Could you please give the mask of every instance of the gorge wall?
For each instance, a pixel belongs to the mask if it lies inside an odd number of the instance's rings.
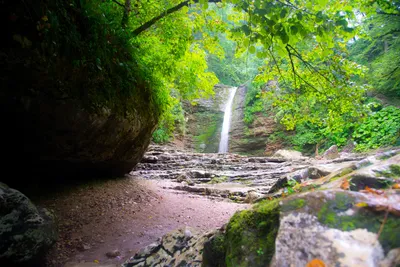
[[[186,128],[187,130],[183,142],[183,149],[207,153],[217,153],[219,144],[224,114],[224,105],[228,97],[230,86],[222,85],[216,85],[214,88],[215,95],[207,99],[200,99],[196,101],[195,106],[189,103],[185,103],[184,106],[186,122]]]
[[[230,152],[247,155],[255,155],[259,156],[264,155],[266,143],[268,136],[272,131],[267,129],[273,129],[275,126],[273,119],[262,114],[257,115],[256,119],[249,126],[243,121],[246,102],[247,87],[242,85],[238,89],[233,104],[233,108],[231,129],[230,142],[229,141]]]
[[[222,85],[216,85],[214,89],[215,93],[214,97],[207,99],[198,99],[195,105],[186,102],[184,106],[186,121],[186,127],[187,131],[183,140],[178,140],[184,142],[174,142],[179,148],[198,152],[209,153],[217,153],[221,136],[221,132],[223,121],[225,104],[229,96],[230,86]],[[237,88],[232,105],[232,114],[229,135],[229,152],[246,155],[264,155],[265,149],[268,136],[274,131],[276,124],[272,117],[260,113],[251,125],[246,125],[243,120],[246,101],[247,87],[243,85]]]

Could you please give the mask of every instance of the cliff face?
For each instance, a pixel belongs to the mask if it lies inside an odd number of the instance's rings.
[[[247,90],[246,86],[239,86],[234,99],[233,108],[232,119],[229,142],[230,152],[248,155],[263,155],[265,150],[266,143],[268,135],[272,133],[274,128],[276,125],[272,118],[266,117],[263,115],[258,116],[251,125],[246,125],[243,120]]]
[[[218,152],[222,125],[223,122],[225,102],[226,102],[229,94],[229,86],[221,85],[216,85],[214,89],[215,95],[207,99],[200,99],[196,101],[196,105],[192,105],[187,102],[184,107],[186,120],[187,120],[186,125],[187,130],[182,148],[185,149],[199,152],[212,153]]]
[[[158,119],[158,110],[152,100],[153,92],[143,80],[126,40],[112,33],[103,22],[92,17],[80,5],[80,1],[29,1],[0,2],[0,19],[5,29],[0,47],[0,116],[2,123],[0,137],[3,142],[2,151],[5,156],[3,162],[3,171],[25,176],[24,180],[30,180],[25,173],[37,174],[36,183],[48,175],[53,178],[63,176],[69,177],[122,175],[130,171],[141,158],[150,141],[151,136]],[[12,186],[21,181],[6,175],[2,179]],[[23,167],[24,173],[14,167]]]

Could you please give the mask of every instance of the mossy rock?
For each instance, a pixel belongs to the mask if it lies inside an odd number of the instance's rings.
[[[341,262],[338,266],[345,266],[349,261],[358,260],[359,255],[368,255],[362,259],[362,263],[376,265],[383,261],[386,255],[390,250],[400,247],[400,220],[396,214],[389,212],[383,226],[385,212],[379,204],[380,196],[349,191],[337,190],[326,190],[294,195],[287,198],[261,202],[252,209],[238,212],[233,216],[227,226],[225,235],[221,235],[212,240],[208,249],[214,253],[205,252],[206,261],[204,266],[293,266],[305,266],[308,262],[317,257],[321,258],[328,266],[335,266],[334,262]],[[392,193],[388,196],[390,205],[395,205],[400,199],[400,194]],[[357,253],[352,253],[347,247],[357,247]],[[209,255],[215,260],[215,264],[211,263]]]
[[[385,220],[385,205],[394,207],[400,200],[400,195],[395,193],[388,193],[387,198],[371,194],[339,190],[326,190],[296,195],[283,200],[281,204],[280,228],[276,240],[276,252],[273,266],[304,266],[314,258],[319,258],[328,266],[351,266],[351,262],[359,261],[360,266],[378,266],[384,259],[386,254],[393,249],[400,247],[400,221],[397,215],[389,211]]]
[[[279,204],[278,200],[274,200],[274,201],[262,202],[255,206],[253,210],[247,210],[236,213],[231,219],[227,227],[225,240],[226,248],[226,259],[225,257],[226,266],[251,266],[255,267],[260,266],[266,266],[271,260],[274,254],[275,248],[275,240],[279,226]]]

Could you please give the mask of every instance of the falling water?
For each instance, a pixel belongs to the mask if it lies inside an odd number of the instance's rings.
[[[225,107],[224,117],[223,122],[219,147],[218,153],[224,153],[228,152],[228,147],[229,131],[231,118],[232,110],[232,105],[233,101],[237,88],[238,87],[232,87],[231,89],[230,87],[229,97]]]

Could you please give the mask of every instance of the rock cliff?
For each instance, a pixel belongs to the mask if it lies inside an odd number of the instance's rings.
[[[153,99],[155,94],[144,80],[125,39],[113,33],[99,19],[95,21],[91,15],[91,10],[81,6],[79,1],[44,1],[4,2],[0,3],[1,22],[4,27],[3,41],[0,47],[0,118],[2,122],[1,140],[3,140],[2,151],[5,156],[3,171],[14,176],[5,175],[2,179],[12,186],[21,184],[21,180],[14,179],[15,174],[19,175],[27,182],[36,173],[36,184],[49,174],[52,180],[60,176],[67,176],[71,179],[88,175],[95,176],[122,175],[130,171],[141,158],[150,141],[151,135],[159,117],[159,110]],[[24,171],[29,171],[29,178],[13,166],[23,166]],[[111,45],[120,52],[110,50]]]

